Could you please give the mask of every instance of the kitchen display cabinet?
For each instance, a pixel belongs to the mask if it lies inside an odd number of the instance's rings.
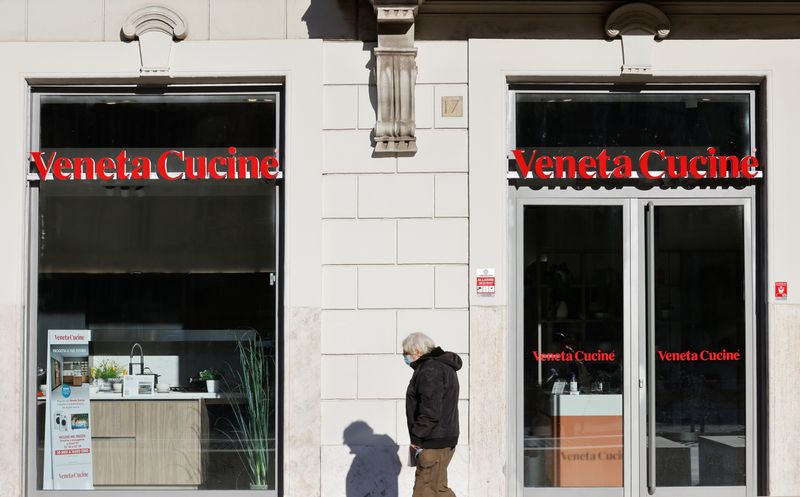
[[[133,485],[142,486],[182,486],[199,487],[203,482],[203,442],[208,439],[208,426],[206,410],[203,400],[107,400],[93,400],[91,404],[94,481],[95,486]]]

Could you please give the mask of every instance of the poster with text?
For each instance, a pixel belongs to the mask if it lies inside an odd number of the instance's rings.
[[[44,489],[93,489],[89,379],[89,344],[91,336],[90,330],[49,330],[48,343],[45,433]]]

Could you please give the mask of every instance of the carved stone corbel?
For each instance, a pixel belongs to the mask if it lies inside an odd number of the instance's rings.
[[[183,40],[187,34],[187,24],[180,14],[166,7],[154,5],[149,5],[132,12],[125,20],[122,27],[123,36],[130,41],[138,38],[141,62],[141,72],[143,76],[149,75],[160,76],[168,75],[170,67],[170,54],[173,40]]]
[[[621,37],[623,56],[622,74],[652,74],[652,69],[651,57],[656,38],[663,39],[668,36],[671,28],[669,19],[662,11],[651,5],[644,3],[632,3],[623,5],[616,9],[609,15],[605,27],[607,35],[612,38]]]
[[[416,63],[417,50],[414,46],[414,22],[419,4],[417,0],[372,0],[378,21],[378,45],[374,50],[376,61],[377,119],[375,130],[376,152],[416,152],[415,123],[415,104],[414,99],[417,70]]]

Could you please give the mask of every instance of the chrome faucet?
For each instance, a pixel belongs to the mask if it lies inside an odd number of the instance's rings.
[[[144,368],[143,349],[139,343],[134,343],[131,350],[129,360],[129,368],[128,370],[130,375],[134,375],[133,366],[136,365],[140,365],[140,375],[144,374]],[[133,359],[134,351],[136,347],[139,347],[139,362],[135,363],[134,364]]]

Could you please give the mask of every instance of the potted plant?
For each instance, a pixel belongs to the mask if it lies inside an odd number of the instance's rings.
[[[219,381],[222,377],[222,373],[215,369],[206,369],[200,372],[200,379],[205,380],[208,393],[216,393],[218,390],[218,385]]]
[[[115,361],[104,359],[98,366],[94,368],[94,378],[99,382],[99,391],[111,391],[113,387],[115,389],[114,384],[118,384],[121,376],[127,372]]]
[[[241,399],[233,399],[230,404],[233,412],[233,433],[241,448],[240,454],[250,474],[251,480],[250,489],[268,489],[270,462],[268,437],[272,417],[270,401],[271,381],[269,358],[264,350],[262,341],[255,334],[254,337],[238,340],[237,347],[239,354],[241,369],[231,369],[231,376],[236,387],[229,386],[228,391],[241,393]]]

